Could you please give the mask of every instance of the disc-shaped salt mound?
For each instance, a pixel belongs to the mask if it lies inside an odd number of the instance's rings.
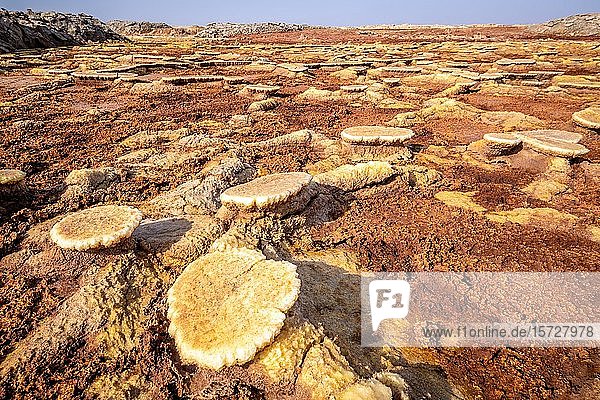
[[[2,169],[0,172],[0,185],[11,185],[17,183],[21,181],[25,178],[26,174],[20,170],[10,169]]]
[[[350,143],[363,144],[396,144],[404,142],[414,136],[414,132],[410,129],[378,126],[355,126],[343,130],[341,134],[342,139]]]
[[[262,253],[247,249],[235,249],[222,252],[210,253],[189,264],[168,292],[168,317],[170,321],[169,332],[174,339],[183,361],[218,370],[223,367],[250,361],[258,351],[270,343],[282,328],[285,318],[285,314],[296,301],[300,286],[295,265],[285,262],[266,260]]]
[[[523,141],[511,133],[489,133],[484,135],[484,140],[496,144],[512,148],[520,144]]]
[[[595,106],[574,113],[572,117],[574,122],[579,125],[583,127],[596,130],[600,130],[600,106]]]
[[[245,87],[248,91],[253,92],[271,94],[277,92],[280,88],[280,86],[275,86],[260,84],[256,84],[254,85],[248,85]]]
[[[50,232],[50,236],[55,243],[62,248],[69,249],[83,250],[101,247],[109,247],[130,236],[142,220],[142,213],[135,208],[126,206],[106,205],[86,209],[67,216],[53,226]]]
[[[300,192],[305,187],[312,181],[312,175],[301,172],[292,172],[290,173],[280,173],[263,176],[246,183],[232,187],[226,190],[221,194],[220,199],[225,206],[232,205],[239,208],[250,209],[254,208],[259,209],[263,209],[283,203]]]
[[[555,140],[572,143],[578,143],[583,137],[581,134],[574,132],[558,130],[534,130],[532,131],[527,131],[515,132],[515,135],[527,143],[529,139],[533,138],[543,140]]]
[[[296,64],[284,63],[285,64],[280,64],[279,66],[288,70],[291,72],[297,73],[306,72],[309,68],[304,65],[300,64]]]
[[[345,86],[340,86],[340,90],[347,92],[361,92],[365,91],[368,87],[367,85],[343,85]]]
[[[393,86],[400,84],[401,80],[400,78],[383,78],[382,81],[383,83],[388,85]]]
[[[529,138],[526,142],[533,149],[539,152],[550,155],[559,157],[570,158],[581,156],[589,152],[587,148],[581,144],[564,141],[550,139],[536,138]]]
[[[191,75],[189,76],[172,76],[162,77],[161,80],[162,82],[170,84],[179,85],[194,83],[214,82],[223,80],[224,78],[223,76],[215,75]]]

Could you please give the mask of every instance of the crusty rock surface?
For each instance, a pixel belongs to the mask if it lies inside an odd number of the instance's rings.
[[[582,271],[595,271],[600,254],[600,203],[600,143],[597,132],[578,125],[571,115],[598,104],[598,44],[592,40],[540,40],[525,27],[480,26],[453,28],[426,27],[406,29],[316,29],[211,40],[159,29],[127,41],[17,52],[0,56],[0,111],[1,167],[21,170],[28,175],[0,197],[0,398],[197,399],[286,400],[362,398],[424,399],[517,398],[600,398],[594,368],[600,357],[599,349],[371,348],[361,346],[360,274],[382,271]],[[301,286],[278,334],[269,329],[261,346],[242,346],[219,371],[190,364],[170,333],[168,292],[187,266],[211,253],[261,253],[277,269],[268,273],[258,261],[249,285],[238,285],[249,273],[223,278],[234,270],[228,257],[201,270],[215,274],[200,287],[212,306],[199,307],[196,277],[185,279],[190,312],[213,310],[240,333],[232,337],[228,328],[208,343],[256,343],[235,312],[260,313],[252,304],[259,298],[272,304],[284,281],[272,276],[288,263],[295,265]],[[142,211],[145,219],[117,246],[79,251],[59,247],[51,239],[50,230],[62,217],[103,204],[132,205]],[[262,203],[283,202],[259,210],[222,204],[220,195],[255,178],[293,173],[312,178],[304,188],[287,191],[280,182],[236,193]],[[342,129],[359,126],[410,128],[415,135],[404,143],[350,143],[339,137]],[[247,85],[279,86],[267,102],[248,108],[267,94],[242,90]],[[590,149],[582,158],[559,157],[552,152],[581,150]],[[186,316],[177,322],[184,333],[198,334]],[[532,139],[551,146],[545,154],[526,142]],[[250,295],[231,295],[251,286],[258,290]],[[209,313],[200,313],[203,327]]]
[[[114,20],[110,20],[107,24],[111,29],[120,34],[125,35],[137,35],[142,34],[157,33],[157,31],[163,31],[172,29],[171,25],[161,22],[135,21]]]
[[[307,25],[292,24],[267,22],[269,23],[252,23],[248,24],[232,23],[211,23],[205,26],[203,30],[198,33],[198,36],[204,38],[226,38],[241,35],[260,34],[264,33],[285,32],[302,30],[310,27]]]
[[[570,16],[563,18],[549,21],[545,23],[531,26],[531,28],[534,32],[549,35],[582,37],[586,36],[588,37],[600,35],[600,13],[594,13],[592,14],[582,14]]]
[[[113,40],[125,40],[123,37],[113,31],[105,24],[93,17],[83,14],[68,14],[53,12],[30,12],[10,11],[0,8],[0,53],[11,52],[18,49],[39,48],[45,48],[61,46],[69,46],[83,44],[89,42],[103,42]]]
[[[177,279],[168,294],[168,317],[170,321],[169,332],[174,339],[184,361],[217,370],[225,366],[245,363],[253,359],[256,352],[272,341],[282,328],[288,310],[296,301],[300,285],[295,264],[267,260],[261,252],[245,249],[211,253],[200,258],[188,266]]]

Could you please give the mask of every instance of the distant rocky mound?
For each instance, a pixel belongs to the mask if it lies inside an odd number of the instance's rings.
[[[543,24],[533,25],[532,28],[535,32],[548,35],[567,36],[575,36],[579,37],[586,36],[596,36],[600,35],[600,13],[595,13],[593,14],[580,14],[550,21]]]
[[[83,14],[69,14],[53,12],[34,12],[29,10],[25,12],[0,9],[0,53],[12,52],[19,49],[36,48],[43,48],[84,44],[90,42],[101,42],[113,40],[124,40],[124,38],[110,29],[106,24],[91,16]]]
[[[188,35],[197,35],[203,28],[197,25],[187,26],[172,26],[166,23],[160,22],[134,21],[113,20],[108,22],[108,26],[116,32],[125,36],[148,35],[179,35],[183,36]]]
[[[173,27],[165,23],[159,22],[135,21],[113,20],[107,23],[109,27],[119,34],[127,35],[146,34],[153,33],[159,31],[169,30],[173,28]]]
[[[198,33],[198,36],[205,38],[225,38],[240,35],[245,35],[282,32],[297,31],[311,28],[312,27],[307,25],[267,22],[269,23],[253,23],[249,24],[231,23],[213,23],[206,25],[205,29]]]

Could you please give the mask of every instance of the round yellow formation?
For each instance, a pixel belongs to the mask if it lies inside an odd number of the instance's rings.
[[[517,132],[514,134],[534,150],[546,154],[559,157],[569,158],[573,158],[581,156],[589,152],[589,149],[578,143],[583,137],[581,134],[575,132],[556,130],[536,130],[532,131]]]
[[[220,199],[223,205],[246,209],[263,209],[283,203],[300,192],[305,187],[312,181],[312,175],[301,172],[292,172],[267,175],[243,184],[232,187],[226,190],[221,194]]]
[[[511,133],[489,133],[484,135],[484,140],[495,144],[502,145],[508,147],[513,147],[518,145],[523,141]]]
[[[300,287],[295,265],[287,262],[268,260],[258,251],[246,249],[234,249],[221,252],[210,253],[189,264],[168,292],[168,317],[170,321],[169,332],[174,339],[183,361],[216,370],[224,367],[247,362],[253,359],[257,351],[268,345],[281,330],[288,311],[297,300]]]
[[[252,85],[248,85],[245,87],[248,91],[255,92],[271,94],[276,92],[280,90],[280,86],[274,86],[262,84],[254,84]]]
[[[357,144],[399,144],[413,137],[414,133],[411,129],[401,128],[378,126],[356,126],[354,127],[347,128],[341,132],[341,136],[344,141]]]
[[[579,157],[589,152],[589,149],[580,144],[557,140],[537,138],[530,138],[527,142],[533,149],[542,153],[554,156],[569,158]]]
[[[595,130],[600,130],[600,106],[594,106],[574,113],[572,117],[574,122],[579,125],[583,127]]]
[[[128,238],[139,225],[142,219],[142,213],[135,208],[126,206],[106,205],[91,208],[77,212],[66,217],[54,225],[50,232],[51,239],[59,246],[65,249],[84,250],[102,247],[111,247],[123,239]]]
[[[20,170],[10,169],[2,169],[0,172],[0,185],[9,185],[17,183],[21,181],[25,178],[26,174]]]
[[[530,131],[517,132],[514,134],[525,142],[526,142],[531,138],[542,140],[554,140],[571,143],[578,143],[584,136],[575,132],[559,130],[534,130]]]

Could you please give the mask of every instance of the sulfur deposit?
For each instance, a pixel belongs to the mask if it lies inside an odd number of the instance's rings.
[[[225,366],[245,363],[251,360],[258,350],[269,344],[281,329],[285,319],[285,314],[297,299],[300,284],[294,264],[267,260],[260,252],[244,249],[212,253],[200,258],[187,266],[169,291],[168,298],[169,309],[168,316],[170,321],[169,332],[174,339],[184,361],[217,370]]]
[[[54,225],[50,232],[50,236],[55,243],[62,248],[82,251],[102,247],[111,247],[126,238],[130,237],[134,230],[142,220],[142,213],[133,207],[108,205],[90,208],[67,216]]]

